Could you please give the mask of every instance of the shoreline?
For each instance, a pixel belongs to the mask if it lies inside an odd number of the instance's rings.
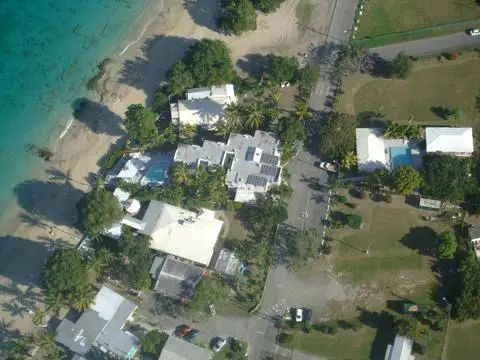
[[[54,127],[48,145],[55,148],[55,158],[49,163],[43,162],[29,173],[28,180],[21,186],[25,193],[22,199],[14,198],[12,206],[5,210],[2,217],[0,262],[4,262],[0,278],[0,286],[31,289],[36,294],[35,305],[43,303],[39,284],[39,270],[52,251],[60,247],[76,246],[82,235],[78,229],[79,213],[76,205],[91,188],[100,170],[100,162],[111,146],[125,140],[126,134],[123,128],[123,117],[127,107],[132,104],[152,104],[155,92],[168,69],[183,56],[188,47],[203,38],[223,40],[229,46],[234,64],[243,72],[242,63],[248,63],[248,54],[267,54],[273,52],[283,55],[294,55],[304,52],[312,42],[324,42],[317,33],[324,33],[327,27],[322,24],[314,31],[305,33],[298,30],[295,9],[300,0],[286,0],[283,6],[275,14],[258,14],[258,29],[238,37],[217,33],[215,26],[216,0],[183,3],[176,0],[154,0],[132,23],[124,38],[106,55],[112,60],[99,82],[100,92],[86,100],[87,104],[76,117],[65,114]],[[13,315],[0,309],[0,318],[12,319],[12,327],[24,332],[33,331],[30,316]],[[332,2],[326,1],[325,5],[318,5],[316,11],[319,22],[328,17]],[[4,292],[1,299],[7,302],[15,301],[14,294]]]

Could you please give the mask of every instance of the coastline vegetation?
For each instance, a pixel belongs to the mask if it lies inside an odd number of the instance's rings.
[[[106,73],[108,65],[110,65],[111,64],[113,60],[109,58],[106,58],[97,64],[97,70],[95,74],[90,78],[88,80],[86,84],[87,89],[93,91],[97,90],[98,88],[99,82],[103,77]]]

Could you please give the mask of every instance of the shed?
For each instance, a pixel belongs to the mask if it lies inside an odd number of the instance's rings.
[[[438,210],[440,210],[442,206],[442,202],[440,200],[436,200],[425,198],[420,197],[419,202],[419,208],[426,210],[440,211]]]

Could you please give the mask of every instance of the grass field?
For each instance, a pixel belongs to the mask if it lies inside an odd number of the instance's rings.
[[[287,347],[300,349],[306,353],[317,354],[332,360],[342,360],[346,359],[355,360],[359,360],[370,359],[372,344],[376,335],[376,330],[368,327],[364,327],[360,330],[355,332],[351,330],[340,330],[336,335],[327,335],[320,332],[314,332],[307,334],[301,332],[295,333],[292,341]]]
[[[479,357],[478,352],[478,334],[480,334],[480,321],[470,321],[465,323],[460,323],[452,322],[449,332],[447,350],[447,359],[464,360],[476,359]]]
[[[436,107],[450,107],[463,109],[463,116],[461,120],[453,125],[471,125],[475,123],[478,117],[475,106],[475,99],[479,92],[480,74],[479,68],[480,62],[477,54],[469,53],[461,56],[458,60],[441,63],[436,59],[429,59],[421,60],[416,63],[417,70],[406,80],[398,80],[375,78],[365,75],[355,75],[346,79],[343,86],[344,92],[340,100],[340,111],[350,113],[358,114],[365,111],[378,111],[386,114],[386,119],[401,123],[407,121],[412,114],[414,121],[421,124],[452,125],[434,113]]]
[[[480,18],[480,6],[476,5],[475,0],[460,0],[456,1],[446,0],[371,0],[364,2],[363,14],[360,19],[357,35],[358,39],[409,30],[423,28],[436,25]]]

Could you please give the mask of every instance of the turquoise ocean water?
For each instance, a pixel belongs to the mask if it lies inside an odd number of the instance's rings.
[[[39,161],[26,153],[24,147],[27,142],[44,146],[51,137],[53,131],[60,132],[57,126],[65,126],[71,116],[73,101],[87,95],[86,82],[94,73],[96,65],[113,51],[130,30],[130,26],[152,0],[7,0],[1,2],[0,11],[0,190],[0,209],[4,209],[14,199],[12,191],[15,185],[26,178]]]

